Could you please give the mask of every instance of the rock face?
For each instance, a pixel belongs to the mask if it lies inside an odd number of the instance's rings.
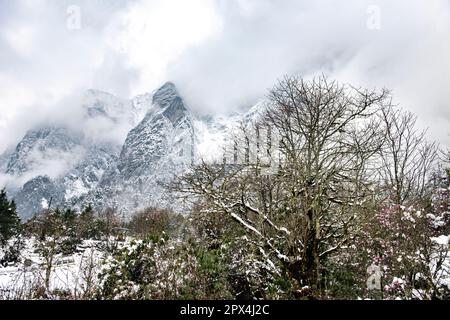
[[[193,149],[194,133],[190,114],[185,106],[174,85],[169,82],[156,92],[153,98],[153,104],[156,108],[148,112],[145,117],[139,125],[130,131],[123,147],[118,163],[119,177],[125,181],[129,180],[136,177],[146,176],[155,172],[155,165],[168,161],[177,164],[184,164],[189,163],[193,154]]]
[[[55,162],[69,160],[70,156],[80,144],[80,137],[70,132],[65,128],[51,127],[45,127],[34,129],[27,132],[25,136],[17,146],[15,152],[13,152],[9,159],[6,170],[6,174],[13,175],[22,175],[32,171],[46,171],[51,166],[55,171],[60,169],[54,167]]]
[[[175,202],[165,190],[164,186],[177,174],[181,174],[193,160],[194,154],[194,144],[195,136],[191,116],[182,99],[172,83],[167,83],[154,94],[152,102],[153,106],[142,121],[128,134],[117,163],[106,173],[92,201],[101,206],[115,207],[127,210],[136,210],[149,206],[160,206],[169,207]]]
[[[7,150],[2,153],[4,154],[0,154],[0,175],[6,172],[8,163],[12,153],[13,153],[13,150]],[[1,184],[0,182],[0,186],[1,188]]]
[[[85,127],[79,130],[57,125],[45,125],[29,130],[13,152],[9,154],[2,171],[4,183],[9,194],[13,196],[17,203],[18,211],[22,218],[28,218],[43,209],[42,205],[47,203],[53,206],[70,206],[81,207],[84,197],[96,189],[104,174],[117,161],[121,147],[120,143],[102,139],[92,139],[99,135],[92,131],[97,129],[96,123],[111,129],[133,127],[139,119],[139,115],[145,107],[145,103],[135,103],[119,99],[107,93],[94,90],[89,90],[83,97],[81,108],[84,114],[83,121]]]
[[[117,209],[125,214],[131,214],[140,209],[150,206],[180,208],[180,203],[164,188],[174,177],[183,173],[197,159],[201,157],[211,160],[215,157],[220,157],[221,147],[227,140],[227,134],[240,121],[248,122],[255,112],[254,107],[247,116],[235,114],[229,117],[196,119],[189,110],[174,84],[168,82],[152,94],[140,95],[129,101],[117,98],[105,92],[90,90],[86,93],[81,106],[85,115],[80,131],[61,126],[44,126],[30,130],[16,147],[15,151],[0,158],[0,169],[3,164],[2,173],[8,177],[7,189],[17,202],[19,214],[25,219],[49,205],[63,207],[68,206],[80,209],[90,202],[99,209],[109,207]],[[126,138],[124,142],[108,138],[119,130],[125,130]],[[97,139],[99,126],[107,129],[100,132],[101,140]]]
[[[94,189],[102,177],[104,172],[116,161],[118,149],[113,146],[102,146],[91,144],[78,134],[64,128],[47,127],[29,131],[17,147],[15,152],[11,155],[5,172],[7,176],[16,178],[15,182],[19,182],[19,185],[13,184],[7,186],[8,190],[13,193],[22,217],[27,218],[40,209],[43,200],[50,202],[55,206],[59,206],[69,203],[76,203],[80,197]],[[23,181],[23,187],[19,187]]]
[[[14,199],[17,205],[17,209],[22,219],[26,219],[31,218],[33,214],[49,206],[55,206],[59,205],[63,202],[64,196],[63,191],[57,182],[53,181],[47,176],[38,176],[25,183],[23,187],[15,194]]]

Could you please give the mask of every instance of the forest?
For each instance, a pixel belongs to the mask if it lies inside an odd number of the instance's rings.
[[[49,207],[27,221],[20,221],[14,201],[3,190],[0,195],[0,299],[123,299],[127,300],[168,299],[220,300],[225,299],[254,300],[301,299],[383,299],[422,300],[450,298],[450,151],[430,140],[426,131],[419,129],[416,116],[393,103],[393,96],[388,89],[371,90],[340,83],[323,76],[308,80],[287,75],[268,92],[264,111],[256,123],[243,123],[230,139],[230,147],[220,162],[199,161],[164,187],[189,209],[182,211],[166,208],[150,207],[123,218],[117,208],[97,208],[87,202],[82,210]]]

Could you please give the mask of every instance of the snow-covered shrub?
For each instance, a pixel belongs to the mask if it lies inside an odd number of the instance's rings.
[[[117,252],[114,256],[107,260],[103,270],[100,275],[101,283],[101,288],[99,294],[101,298],[110,299],[174,299],[183,297],[183,290],[188,287],[191,280],[192,271],[196,268],[197,262],[193,253],[188,247],[179,242],[174,241],[170,241],[165,237],[158,239],[151,238],[141,241],[133,241],[127,246]]]
[[[5,244],[1,250],[0,248],[0,266],[6,267],[10,264],[15,264],[19,262],[21,257],[21,252],[24,246],[24,244],[23,240],[21,236],[19,236],[12,239],[10,239],[6,245]]]
[[[363,275],[359,279],[359,288],[358,295],[373,298],[394,299],[398,298],[405,299],[423,299],[442,298],[446,291],[442,286],[440,279],[448,270],[448,265],[449,247],[437,244],[433,237],[437,235],[433,222],[425,212],[414,207],[407,207],[395,205],[383,206],[374,216],[367,221],[354,248],[350,250],[350,254],[346,262],[356,264],[355,272]],[[370,266],[377,266],[381,271],[380,290],[369,290],[363,284],[369,277],[367,270]]]
[[[134,214],[129,222],[127,226],[130,234],[136,237],[143,238],[150,236],[155,236],[160,237],[164,232],[170,236],[176,232],[183,220],[183,216],[175,214],[175,213],[167,209],[161,209],[150,207]]]
[[[196,255],[199,261],[198,275],[212,285],[204,288],[208,298],[267,299],[287,298],[291,296],[290,292],[293,286],[289,277],[278,260],[273,257],[248,236],[233,219],[217,211],[205,210],[198,206],[196,206],[190,216],[189,222],[191,235],[195,240]]]

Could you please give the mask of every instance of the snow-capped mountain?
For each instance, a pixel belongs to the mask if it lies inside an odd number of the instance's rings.
[[[9,154],[5,163],[3,173],[3,183],[16,200],[18,211],[23,218],[27,218],[37,211],[41,210],[43,202],[53,206],[78,205],[83,197],[96,188],[105,173],[117,160],[122,146],[119,138],[110,139],[109,131],[131,130],[143,117],[143,112],[148,106],[145,99],[138,101],[126,101],[104,92],[94,90],[90,90],[84,95],[80,105],[83,115],[78,129],[76,124],[69,127],[58,124],[43,125],[29,130],[13,152]]]
[[[77,130],[63,126],[49,125],[31,129],[8,157],[3,171],[9,179],[7,189],[17,202],[18,211],[23,218],[27,218],[46,207],[66,206],[81,208],[87,203],[91,203],[98,208],[114,207],[123,212],[129,214],[147,206],[174,207],[179,208],[179,203],[164,187],[174,176],[182,174],[192,163],[201,158],[212,160],[220,158],[223,146],[228,142],[229,133],[241,123],[245,123],[256,117],[258,105],[251,109],[247,115],[235,114],[225,117],[205,117],[198,119],[192,115],[188,107],[173,83],[168,82],[152,94],[148,93],[129,100],[121,99],[107,93],[90,89],[85,95],[81,104],[84,114],[83,122]],[[124,142],[119,139],[108,139],[121,130],[125,130],[126,138]]]
[[[1,154],[0,155],[0,174],[6,172],[7,167],[9,160],[10,157],[12,152],[14,152],[11,150],[7,150]]]
[[[18,176],[25,175],[30,172],[38,172],[44,174],[48,171],[55,171],[56,176],[62,168],[57,165],[60,163],[65,167],[64,162],[76,162],[72,155],[76,150],[77,146],[80,146],[81,137],[77,134],[70,132],[67,128],[51,127],[40,128],[29,130],[10,157],[6,169],[6,174]]]
[[[152,94],[146,94],[138,96],[131,100],[122,99],[106,92],[90,89],[85,94],[83,98],[82,106],[85,110],[86,116],[86,120],[108,120],[112,123],[123,123],[133,127],[139,123],[147,112],[147,111],[151,104]]]
[[[193,160],[194,152],[194,132],[191,115],[175,87],[172,83],[167,83],[153,94],[152,106],[142,121],[133,129],[129,133],[124,144],[119,158],[116,164],[110,168],[101,181],[99,187],[88,200],[99,206],[117,207],[129,211],[130,209],[135,210],[151,205],[157,206],[169,206],[173,201],[164,189],[164,184],[169,182],[174,175],[182,173]]]

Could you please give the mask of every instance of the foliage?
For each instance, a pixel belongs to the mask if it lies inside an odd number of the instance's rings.
[[[0,191],[0,246],[3,247],[7,244],[7,241],[18,233],[20,225],[20,220],[17,214],[16,210],[16,206],[13,200],[9,201],[6,194],[6,192],[4,189]]]
[[[196,261],[188,248],[180,244],[166,241],[168,239],[164,237],[160,239],[150,238],[140,241],[134,241],[128,246],[118,251],[107,263],[106,267],[100,275],[102,282],[100,293],[100,298],[111,299],[175,299],[183,297],[183,289],[189,284],[191,271],[196,268]]]
[[[176,230],[183,224],[183,216],[175,214],[171,211],[166,209],[148,208],[133,215],[128,225],[128,229],[131,235],[141,238],[149,236],[161,237],[163,232],[169,235],[175,234]]]
[[[56,255],[72,255],[84,239],[95,239],[101,244],[98,248],[107,258],[99,275],[99,285],[94,280],[91,266],[86,269],[90,285],[84,289],[86,298],[113,299],[437,299],[450,299],[450,165],[447,158],[439,160],[437,144],[426,142],[425,133],[415,128],[416,117],[392,105],[389,91],[376,92],[339,84],[324,77],[308,81],[294,77],[286,77],[270,92],[267,107],[256,123],[245,123],[233,135],[234,152],[239,152],[235,144],[244,143],[245,163],[198,163],[171,185],[171,190],[192,204],[189,215],[182,216],[168,209],[148,208],[137,213],[127,222],[119,217],[115,208],[108,208],[97,213],[90,204],[79,213],[68,209],[45,210],[24,225],[22,236],[36,238],[38,252],[44,259],[45,279],[33,297],[49,297],[49,283]],[[3,191],[0,196],[1,242],[9,245],[2,261],[16,261],[21,249],[14,204]],[[262,130],[271,133],[266,141],[260,140]],[[257,142],[250,149],[250,141]]]

